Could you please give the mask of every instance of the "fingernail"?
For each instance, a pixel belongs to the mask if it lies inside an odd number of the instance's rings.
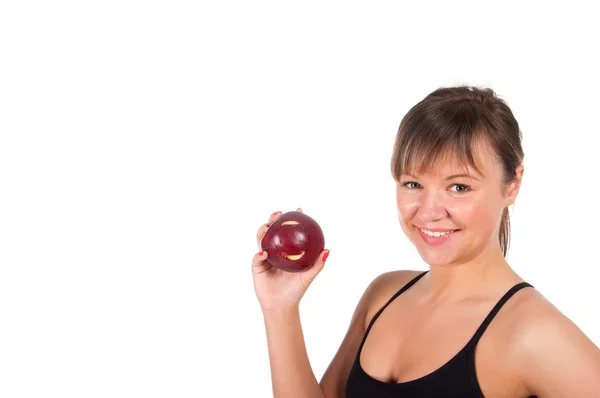
[[[262,256],[265,252],[266,251],[261,251],[260,253],[259,251],[259,256]]]
[[[326,254],[325,252],[322,258],[322,261],[325,262],[329,255],[329,251],[326,252]]]
[[[273,216],[275,216],[279,214],[280,212],[281,214],[281,211],[277,211],[273,213]]]

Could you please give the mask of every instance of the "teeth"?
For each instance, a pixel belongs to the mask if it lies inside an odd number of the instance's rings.
[[[421,231],[425,234],[429,236],[438,237],[446,235],[451,233],[455,231],[441,232],[433,232],[421,229]]]

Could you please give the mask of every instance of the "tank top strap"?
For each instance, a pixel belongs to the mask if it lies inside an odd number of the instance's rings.
[[[415,277],[407,283],[394,294],[378,311],[373,317],[370,322],[365,332],[362,340],[358,350],[356,358],[359,359],[362,348],[371,329],[373,325],[378,318],[385,309],[400,295],[407,290],[426,274],[430,271],[424,271]]]
[[[533,287],[532,285],[526,282],[522,282],[517,284],[507,291],[501,299],[497,303],[479,327],[474,335],[465,348],[469,347],[473,348],[477,343],[493,319],[508,300],[517,292],[522,289],[526,287]]]

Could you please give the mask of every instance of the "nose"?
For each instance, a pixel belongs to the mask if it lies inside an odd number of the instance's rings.
[[[426,193],[422,196],[423,200],[418,208],[417,217],[421,222],[425,224],[433,222],[444,218],[448,215],[444,205],[444,198],[443,194],[438,190],[433,190]]]

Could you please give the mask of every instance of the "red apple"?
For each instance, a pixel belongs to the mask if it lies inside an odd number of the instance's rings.
[[[274,267],[289,272],[301,272],[311,267],[325,246],[324,236],[321,228],[315,220],[303,213],[298,211],[291,211],[284,214],[272,224],[266,232],[261,242],[262,250],[266,250],[268,254],[267,262]]]

